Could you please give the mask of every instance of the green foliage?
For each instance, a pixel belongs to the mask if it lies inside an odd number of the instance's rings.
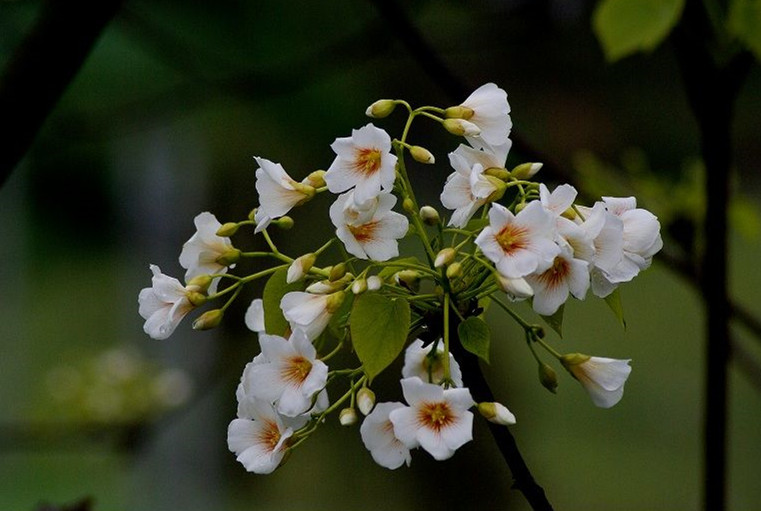
[[[732,0],[729,5],[728,20],[728,30],[742,42],[747,47],[754,53],[756,59],[761,60],[761,0]]]
[[[594,31],[603,48],[607,60],[612,62],[640,51],[651,51],[665,39],[680,18],[684,5],[684,0],[601,0],[597,6],[593,14],[592,22]]]
[[[477,316],[472,316],[465,319],[458,327],[458,334],[460,342],[465,349],[489,364],[490,330],[486,322]]]
[[[564,305],[563,303],[554,314],[550,316],[546,316],[542,315],[543,320],[562,338],[562,329],[564,313]]]
[[[283,335],[289,327],[289,323],[285,318],[280,307],[280,302],[283,296],[289,292],[303,290],[303,280],[289,284],[286,282],[287,272],[287,268],[283,267],[274,272],[267,282],[264,288],[262,297],[263,301],[265,328],[266,332],[271,335]]]
[[[377,293],[365,293],[355,299],[350,318],[350,331],[353,345],[357,355],[364,367],[365,372],[370,380],[379,374],[398,356],[405,344],[410,324],[410,308],[408,302],[403,299],[393,299]]]
[[[626,321],[624,315],[623,307],[620,295],[620,290],[617,288],[609,295],[604,299],[607,304],[616,317],[618,321],[625,330],[626,327]]]

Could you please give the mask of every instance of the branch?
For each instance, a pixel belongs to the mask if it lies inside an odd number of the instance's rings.
[[[13,128],[5,131],[0,143],[0,188],[29,149],[41,127],[83,64],[103,30],[120,8],[123,0],[102,0],[98,2],[46,0],[41,7],[41,13],[34,26],[17,48],[0,77],[0,117],[5,125]]]

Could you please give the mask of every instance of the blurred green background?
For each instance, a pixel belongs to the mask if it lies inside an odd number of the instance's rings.
[[[235,414],[235,386],[246,362],[258,352],[255,336],[243,328],[242,314],[256,290],[241,298],[223,329],[197,334],[186,320],[168,341],[153,341],[144,334],[136,303],[139,290],[150,285],[149,262],[171,275],[182,276],[177,257],[199,211],[213,211],[222,222],[244,218],[256,204],[253,155],[279,162],[296,178],[331,164],[331,141],[368,122],[363,110],[377,98],[403,98],[414,104],[451,105],[444,84],[437,83],[400,43],[372,1],[338,0],[329,3],[223,1],[201,3],[129,0],[105,33],[39,134],[32,149],[0,192],[0,402],[0,509],[31,510],[43,502],[66,504],[91,496],[95,510],[528,509],[482,422],[476,420],[475,439],[446,462],[435,462],[423,451],[414,451],[412,466],[391,472],[376,465],[362,445],[357,428],[341,428],[331,421],[272,476],[248,475],[226,448],[226,427]],[[407,15],[454,73],[472,89],[491,80],[508,91],[515,131],[599,194],[638,194],[641,205],[661,216],[668,251],[681,218],[699,218],[703,202],[696,184],[701,171],[696,132],[670,45],[608,65],[589,26],[593,2],[581,0],[415,1],[402,3]],[[700,506],[704,322],[700,295],[669,268],[658,262],[621,290],[629,329],[622,330],[603,302],[592,298],[567,305],[564,340],[551,339],[562,350],[634,360],[623,401],[609,411],[595,408],[578,384],[562,373],[557,396],[538,385],[534,363],[518,327],[492,311],[492,364],[485,369],[497,395],[519,418],[512,430],[531,469],[557,510],[692,510]],[[731,289],[737,301],[761,316],[759,188],[761,75],[755,65],[739,97],[735,135],[737,200],[732,210]],[[758,373],[747,369],[747,360],[761,360],[761,341],[738,328],[735,332],[746,358],[730,366],[729,510],[761,509],[757,470],[761,469],[761,387]],[[437,168],[414,168],[423,199],[435,205],[448,169],[446,154],[458,144],[450,134],[419,130],[412,138],[436,153]],[[323,197],[296,219],[295,230],[274,234],[287,252],[314,249],[332,234]],[[38,13],[38,1],[0,2],[0,65],[4,65]],[[379,377],[384,400],[398,399],[397,366]],[[374,122],[396,134],[398,117]]]

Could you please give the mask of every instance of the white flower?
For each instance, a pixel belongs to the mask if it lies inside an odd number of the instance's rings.
[[[175,278],[162,274],[160,268],[154,264],[149,266],[153,273],[152,282],[152,287],[142,289],[139,294],[139,314],[146,320],[144,324],[144,331],[151,337],[158,340],[166,339],[171,335],[185,315],[195,307],[188,299],[189,290]]]
[[[219,236],[215,233],[222,225],[211,212],[203,212],[195,217],[194,222],[197,230],[188,241],[184,243],[179,259],[181,266],[187,270],[185,276],[186,282],[199,275],[226,273],[228,265],[224,261],[219,263],[220,258],[235,250],[229,238]],[[215,279],[209,287],[209,293],[214,294],[219,280]],[[235,265],[229,265],[232,269]]]
[[[521,301],[529,298],[534,295],[533,289],[524,278],[511,279],[503,276],[497,272],[495,276],[498,287],[505,292],[508,298],[512,301]]]
[[[337,156],[327,171],[324,177],[329,190],[334,193],[338,193],[354,188],[355,192],[354,199],[358,205],[378,196],[383,191],[390,191],[395,180],[395,166],[398,158],[391,152],[391,138],[385,131],[376,127],[371,123],[357,130],[352,130],[352,137],[337,138],[331,146]]]
[[[542,205],[539,201],[533,201],[516,215],[501,205],[494,203],[489,212],[490,224],[481,231],[475,242],[487,258],[494,262],[499,273],[508,278],[519,278],[535,272],[541,272],[549,268],[560,251],[559,246],[553,241],[556,232],[555,219]]]
[[[443,364],[444,350],[443,342],[440,341],[436,343],[437,350],[433,352],[433,343],[423,347],[423,340],[417,339],[409,345],[405,352],[404,364],[402,370],[402,374],[404,378],[418,376],[422,381],[439,384],[444,379],[444,368]],[[450,352],[449,356],[450,374],[452,381],[456,387],[462,387],[463,385],[461,369]]]
[[[551,212],[554,216],[558,217],[571,207],[577,195],[577,191],[571,184],[564,184],[556,187],[551,193],[544,183],[540,183],[539,187],[540,193],[540,201],[545,208]]]
[[[358,209],[355,199],[356,191],[351,191],[339,196],[330,209],[330,219],[336,227],[336,235],[344,244],[347,251],[356,257],[378,261],[385,261],[398,255],[398,240],[406,234],[410,223],[404,215],[391,211],[397,200],[395,196],[385,193],[378,196],[371,208],[366,210]]]
[[[309,271],[315,263],[316,257],[315,253],[309,253],[296,258],[289,267],[287,271],[286,282],[290,284],[303,278]]]
[[[636,266],[638,272],[649,267],[652,261],[652,257],[662,248],[663,244],[660,233],[660,224],[656,216],[647,210],[636,207],[636,197],[623,198],[602,197],[609,212],[621,218],[623,225],[623,242],[624,260],[623,264]]]
[[[313,399],[326,385],[328,369],[327,365],[316,359],[316,350],[302,330],[295,330],[289,339],[264,333],[259,335],[262,358],[246,368],[242,381],[245,394],[275,404],[278,413],[290,417],[300,416],[311,408]]]
[[[403,464],[410,465],[411,461],[410,451],[394,434],[394,427],[389,418],[389,414],[396,409],[406,408],[404,404],[397,402],[378,403],[370,414],[364,420],[360,428],[360,432],[363,443],[370,452],[372,457],[379,465],[392,470],[398,468]]]
[[[487,83],[474,91],[460,106],[473,110],[473,115],[466,119],[477,126],[480,130],[480,138],[490,145],[500,145],[505,143],[512,127],[512,122],[509,114],[510,110],[506,92],[493,83]]]
[[[263,300],[258,298],[253,300],[247,309],[244,318],[246,326],[252,331],[258,333],[265,332],[264,312],[263,305]]]
[[[492,168],[504,168],[508,150],[511,144],[509,140],[504,144],[495,148],[490,146],[482,145],[481,149],[475,149],[461,144],[455,151],[449,154],[450,164],[456,171],[448,176],[440,197],[443,206],[454,211],[448,225],[460,228],[464,227],[476,211],[487,202],[490,196],[498,190],[498,185],[484,174],[485,170]]]
[[[280,164],[260,157],[254,157],[259,167],[256,171],[256,189],[258,193],[260,204],[255,213],[256,233],[266,228],[273,219],[283,216],[295,206],[299,205],[313,197],[315,191],[313,187],[304,182],[300,183],[291,178]]]
[[[482,402],[477,405],[478,412],[489,421],[495,424],[507,426],[508,425],[512,425],[516,423],[516,419],[513,413],[508,410],[505,406],[498,402]]]
[[[629,364],[630,359],[624,360],[599,357],[592,357],[580,354],[569,354],[561,356],[561,361],[564,366],[582,385],[588,393],[596,407],[609,408],[619,402],[623,395],[624,385],[631,371]]]
[[[272,472],[280,465],[287,450],[287,442],[294,432],[290,427],[286,427],[282,419],[270,403],[247,396],[239,396],[243,398],[239,403],[239,417],[230,422],[228,429],[228,449],[237,455],[237,461],[243,464],[247,471],[262,474],[268,474]]]
[[[298,291],[294,291],[285,294],[281,300],[280,305],[284,316],[294,331],[298,329],[302,330],[310,340],[316,339],[322,332],[328,324],[333,313],[338,309],[344,298],[344,292],[340,291],[329,294],[315,294]]]
[[[552,266],[543,272],[531,274],[525,277],[526,282],[531,286],[534,292],[533,303],[533,309],[539,314],[547,316],[554,314],[563,303],[567,300],[569,292],[578,299],[584,299],[590,284],[590,276],[587,262],[573,257],[573,253],[570,247],[566,245],[561,247],[561,252],[554,259]]]
[[[424,383],[420,378],[412,377],[401,380],[404,397],[410,406],[394,409],[389,414],[389,418],[393,425],[394,435],[409,449],[420,446],[431,454],[436,460],[443,460],[452,456],[455,450],[472,439],[472,429],[473,413],[467,410],[475,404],[468,388],[455,388],[445,389],[435,384]]]

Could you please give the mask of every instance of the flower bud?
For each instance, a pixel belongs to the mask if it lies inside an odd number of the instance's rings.
[[[374,393],[371,389],[367,387],[362,387],[358,392],[356,398],[358,407],[361,413],[366,416],[371,412],[374,407],[376,398]]]
[[[491,176],[495,177],[501,180],[506,180],[510,177],[510,173],[506,169],[497,167],[489,167],[484,171],[484,175]]]
[[[331,314],[335,312],[339,309],[343,302],[345,297],[345,291],[338,291],[331,294],[326,301],[325,307],[327,312]]]
[[[430,226],[434,226],[439,224],[440,220],[439,214],[435,208],[426,205],[420,208],[419,215],[424,223]]]
[[[355,280],[351,287],[352,294],[358,295],[364,293],[368,288],[366,279],[359,279]]]
[[[457,262],[453,262],[448,266],[446,270],[446,274],[447,278],[452,279],[456,279],[462,275],[462,267],[461,263]]]
[[[257,209],[258,208],[255,208],[251,210],[248,215],[248,220],[254,222]]]
[[[566,209],[562,214],[563,217],[573,221],[577,218],[577,215],[576,210],[573,209],[573,207],[569,207],[571,208]]]
[[[420,275],[417,271],[413,270],[404,270],[397,272],[394,276],[397,283],[411,290],[416,291],[419,287],[420,279]]]
[[[486,175],[482,177],[484,177],[495,189],[486,199],[487,202],[495,202],[503,197],[507,188],[507,184],[502,180],[496,177],[490,175]]]
[[[474,124],[465,120],[457,118],[450,119],[445,119],[442,123],[445,129],[452,134],[458,136],[476,136],[480,134],[480,129]]]
[[[278,219],[272,221],[271,223],[276,225],[284,230],[290,230],[294,225],[294,220],[289,216],[283,216]]]
[[[522,278],[510,279],[498,273],[495,273],[496,281],[499,288],[506,293],[511,301],[517,301],[524,300],[533,296],[533,290],[526,280]]]
[[[446,118],[470,119],[475,113],[473,109],[460,105],[447,108],[444,114]]]
[[[414,212],[414,202],[409,198],[405,198],[402,203],[402,208],[407,212],[411,214],[415,213]]]
[[[411,155],[413,159],[420,163],[427,164],[435,164],[435,158],[433,154],[428,150],[420,146],[411,146],[409,149]]]
[[[316,260],[316,255],[313,253],[309,253],[296,258],[287,270],[286,282],[289,284],[297,281],[303,278],[310,270]]]
[[[206,312],[197,318],[192,324],[192,328],[196,330],[208,330],[217,327],[221,323],[224,313],[221,309],[215,309]]]
[[[377,118],[384,118],[391,114],[395,108],[397,103],[393,100],[386,99],[382,99],[376,101],[367,108],[365,113],[368,117]]]
[[[316,170],[309,174],[306,179],[307,184],[315,188],[321,188],[327,185],[326,184],[324,178],[326,171],[322,170]]]
[[[218,229],[216,233],[217,236],[225,237],[229,237],[235,234],[239,228],[239,224],[235,222],[227,222]]]
[[[345,408],[340,411],[339,416],[339,421],[342,426],[352,426],[358,422],[358,416],[354,408]]]
[[[542,168],[543,164],[541,163],[524,163],[515,167],[510,173],[513,178],[521,180],[526,180],[532,177]]]
[[[367,289],[370,291],[376,291],[381,288],[383,284],[383,280],[377,275],[374,275],[367,278]]]
[[[186,283],[186,289],[189,291],[196,291],[202,293],[206,293],[213,280],[211,276],[207,274],[202,274],[194,277]]]
[[[505,426],[515,424],[516,422],[515,416],[503,405],[497,402],[482,402],[477,404],[477,408],[480,414],[489,421],[496,424]]]
[[[456,252],[452,247],[448,247],[441,250],[436,256],[434,261],[434,265],[436,268],[440,268],[451,263],[456,256]]]
[[[188,300],[192,305],[197,307],[202,305],[206,303],[207,299],[206,295],[200,292],[196,291],[190,291],[185,294]]]
[[[215,262],[221,265],[226,266],[230,266],[235,264],[239,260],[241,255],[241,250],[234,248],[232,248],[227,251],[221,255],[216,258]]]
[[[343,263],[339,263],[331,267],[329,274],[329,279],[331,282],[335,282],[342,278],[346,275],[347,270],[346,269],[346,265]]]
[[[539,378],[542,385],[548,390],[553,393],[556,393],[557,388],[558,384],[557,375],[555,371],[547,364],[541,361],[538,368]]]

